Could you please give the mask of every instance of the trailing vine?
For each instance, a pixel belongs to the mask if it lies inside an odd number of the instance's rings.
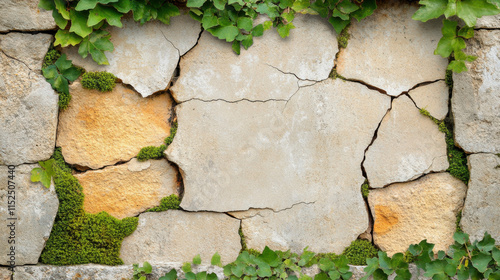
[[[294,28],[293,21],[297,13],[315,14],[327,19],[339,35],[353,18],[359,21],[372,14],[377,7],[376,0],[189,0],[185,3],[177,3],[172,0],[40,0],[39,7],[48,10],[52,10],[52,14],[59,29],[55,36],[55,46],[79,46],[78,53],[84,58],[90,55],[99,64],[109,64],[105,54],[106,51],[113,51],[114,47],[110,39],[111,34],[103,28],[110,26],[122,27],[121,19],[126,14],[131,13],[134,20],[142,24],[151,20],[158,20],[169,25],[171,17],[180,15],[179,6],[186,5],[192,18],[200,22],[203,28],[218,38],[232,43],[232,49],[239,55],[241,47],[248,49],[253,43],[253,38],[262,36],[265,30],[275,27],[281,37],[286,38]],[[425,22],[444,15],[442,35],[434,54],[454,58],[447,68],[457,73],[467,70],[465,61],[473,61],[476,57],[465,54],[465,39],[473,38],[477,17],[500,14],[500,0],[420,0],[420,7],[413,16],[413,19]],[[259,14],[268,16],[269,20],[256,24],[255,20]],[[459,19],[466,23],[462,28],[457,29]]]

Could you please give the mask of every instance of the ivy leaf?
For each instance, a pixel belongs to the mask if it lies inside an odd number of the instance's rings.
[[[332,17],[338,17],[342,19],[343,20],[349,20],[350,16],[341,12],[337,9],[334,9],[332,13]]]
[[[338,34],[340,34],[345,27],[350,23],[350,20],[343,20],[339,18],[335,17],[330,17],[328,20],[332,25],[337,33]]]
[[[111,7],[98,4],[94,9],[90,11],[87,23],[88,26],[92,26],[96,25],[105,19],[108,23],[109,24],[113,26],[122,27],[121,18],[124,15],[115,9]]]
[[[362,2],[362,4],[361,9],[358,10],[352,13],[351,12],[351,16],[355,18],[359,21],[373,14],[373,13],[377,7],[376,2],[376,0],[366,0]]]
[[[186,273],[192,272],[191,271],[191,264],[189,262],[185,262],[182,267],[182,270]]]
[[[38,4],[38,7],[48,11],[51,10],[55,9],[55,5],[54,0],[40,0]]]
[[[495,246],[495,241],[491,236],[491,235],[486,232],[485,231],[483,239],[479,242],[478,241],[477,247],[481,252],[486,253],[491,252]]]
[[[82,37],[85,37],[92,33],[93,29],[92,27],[87,26],[87,20],[89,16],[89,12],[85,11],[80,12],[75,10],[71,10],[70,12],[71,18],[71,26],[69,30],[71,32],[73,32]]]
[[[492,251],[492,256],[495,261],[496,261],[498,267],[499,264],[500,266],[500,249],[499,249],[495,247],[494,247]]]
[[[292,8],[293,11],[299,12],[305,9],[309,8],[310,4],[310,1],[308,0],[297,0],[293,3]],[[321,0],[317,0],[319,1]]]
[[[221,11],[225,9],[225,6],[227,2],[227,0],[213,0],[213,3],[216,9],[221,10]]]
[[[59,74],[55,65],[50,65],[50,66],[43,68],[42,71],[43,76],[47,79],[55,79],[57,76]]]
[[[341,12],[345,14],[349,14],[359,9],[359,6],[354,3],[350,1],[341,1],[337,6],[337,7]]]
[[[443,275],[441,276],[436,276],[439,277],[445,276],[445,270],[446,262],[441,260],[435,260],[437,261],[433,261],[427,264],[426,267],[424,275],[426,277],[430,277],[434,278],[435,275]]]
[[[211,265],[213,265],[217,266],[222,267],[221,257],[217,251],[212,257],[211,260]]]
[[[264,29],[263,25],[261,24],[256,25],[252,30],[251,33],[254,37],[258,37],[263,35]]]
[[[456,73],[460,73],[468,70],[467,69],[467,68],[464,61],[460,61],[454,60],[455,61],[451,61],[447,68],[447,70],[450,70]]]
[[[70,45],[74,46],[78,44],[82,41],[82,37],[81,37],[74,33],[69,31],[70,30],[63,30],[59,29],[55,35],[55,37],[54,46],[61,45],[61,47],[65,47]]]
[[[466,233],[462,232],[455,232],[453,236],[453,239],[458,243],[462,245],[463,245],[468,241],[469,237],[470,236]]]
[[[266,246],[263,251],[259,258],[260,259],[272,267],[276,267],[279,265],[280,261],[280,260],[277,254],[272,250]]]
[[[84,59],[90,53],[94,61],[96,61],[100,65],[108,65],[109,63],[103,51],[113,51],[114,48],[112,43],[109,41],[110,35],[107,31],[101,30],[96,30],[87,37],[82,41],[79,48],[78,52]]]
[[[359,280],[365,280],[367,279],[378,269],[379,265],[379,259],[375,257],[374,258],[368,259],[366,260],[367,264],[367,265],[364,269],[364,270],[366,273],[366,275]]]
[[[38,182],[40,181],[44,186],[48,188],[50,187],[51,179],[55,174],[53,167],[55,161],[54,159],[50,159],[46,161],[42,161],[38,162],[41,167],[42,168],[34,168],[31,172],[31,181],[34,182]]]
[[[163,276],[158,279],[159,280],[176,280],[177,278],[177,273],[175,269],[171,269],[170,272],[169,272]]]
[[[224,39],[228,42],[233,42],[236,37],[239,33],[239,29],[235,26],[220,26],[208,30],[209,32],[220,39]]]
[[[425,22],[431,19],[437,18],[445,13],[446,10],[448,5],[448,0],[421,0],[418,4],[422,5],[414,14],[412,17],[415,20]]]
[[[495,15],[500,13],[500,9],[493,4],[486,2],[486,0],[461,0],[457,2],[457,16],[462,19],[463,19],[467,26],[471,27],[475,26],[477,18],[488,15]]]
[[[326,18],[329,12],[329,10],[327,5],[328,4],[320,0],[317,0],[310,5],[310,8],[317,12],[320,16]]]
[[[216,16],[210,15],[206,13],[203,15],[202,22],[201,20],[203,29],[207,30],[208,29],[218,25],[218,20]]]
[[[393,279],[396,280],[410,280],[412,276],[408,268],[399,268],[401,269],[397,269],[396,272],[397,276]]]
[[[484,273],[486,270],[490,261],[492,260],[492,257],[490,255],[480,252],[480,253],[476,255],[471,258],[472,264],[479,272]]]
[[[60,13],[55,9],[52,11],[52,15],[54,19],[54,20],[59,28],[60,29],[65,29],[67,25],[68,21],[69,20],[64,19]]]
[[[132,8],[132,2],[130,2],[134,0],[120,0],[117,2],[115,2],[111,5],[121,13],[125,14],[129,12]]]
[[[62,54],[58,60],[54,64],[62,75],[63,75],[63,77],[70,81],[73,81],[77,79],[81,74],[81,72],[76,68],[72,65],[71,61],[66,59],[66,55]]]
[[[237,27],[241,29],[243,29],[250,32],[252,30],[253,26],[253,21],[251,18],[247,17],[239,17],[237,20]]]
[[[218,278],[216,274],[215,273],[212,273],[208,274],[206,279],[209,280],[218,280]]]
[[[76,11],[82,11],[87,10],[94,9],[99,1],[97,0],[79,0],[79,1],[76,7],[75,8]]]
[[[385,272],[381,269],[377,269],[373,274],[373,279],[376,280],[388,280],[388,275],[384,273]]]
[[[170,24],[170,18],[176,16],[180,15],[180,12],[178,7],[171,3],[165,3],[164,5],[159,8],[157,12],[158,12],[157,19],[166,24]]]
[[[67,94],[69,94],[69,89],[68,80],[63,77],[62,75],[58,75],[55,80],[51,83],[52,86],[56,91],[61,92]],[[50,81],[49,82],[50,84]]]
[[[279,26],[278,25],[277,30],[279,34],[282,38],[285,38],[289,36],[290,30],[295,28],[295,27],[292,22],[287,23],[289,24]]]
[[[201,258],[199,254],[194,257],[192,262],[194,263],[192,264],[199,265],[201,264]]]
[[[70,14],[69,12],[66,8],[66,6],[67,2],[64,0],[54,0],[55,7],[59,12],[64,19],[68,20],[72,19],[70,18]]]
[[[474,35],[474,29],[471,27],[463,26],[458,32],[458,36],[464,37],[465,39],[469,39],[473,37]]]
[[[241,41],[242,44],[246,51],[250,46],[254,45],[253,44],[253,37],[250,33],[250,35],[247,35],[246,38]]]
[[[186,6],[192,8],[199,8],[208,0],[188,0]]]

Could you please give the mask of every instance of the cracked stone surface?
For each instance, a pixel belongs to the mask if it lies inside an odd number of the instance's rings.
[[[34,264],[38,263],[40,255],[50,234],[59,205],[59,201],[53,184],[48,188],[44,187],[40,182],[34,183],[30,180],[31,174],[31,170],[40,166],[37,164],[15,166],[15,173],[9,173],[8,166],[0,166],[0,219],[5,223],[0,229],[0,238],[4,241],[0,243],[0,265],[9,265],[10,256],[9,255],[11,246],[15,247],[15,265]],[[14,216],[10,216],[8,210],[13,210],[8,207],[15,198],[15,205]],[[7,226],[14,221],[14,229]],[[8,240],[14,240],[16,243],[8,243]],[[17,218],[17,220],[7,220],[12,217]],[[12,229],[15,231],[14,235],[10,234]],[[8,175],[14,175],[14,178],[9,178]],[[0,280],[3,275],[0,271]],[[15,239],[9,238],[15,235]]]
[[[462,208],[467,188],[463,182],[447,173],[433,173],[425,176],[413,182],[397,183],[382,189],[371,190],[368,198],[371,211],[374,215],[374,225],[373,236],[375,245],[390,255],[400,252],[405,252],[411,244],[416,244],[425,239],[430,243],[435,244],[434,251],[445,250],[454,243],[453,236],[456,229],[456,216]]]
[[[253,100],[264,100],[277,99],[286,100],[297,91],[299,79],[318,81],[326,79],[333,68],[335,56],[338,51],[338,45],[334,29],[327,21],[317,16],[298,15],[294,21],[295,28],[288,38],[283,39],[273,30],[264,33],[263,37],[254,38],[254,44],[247,50],[242,49],[241,54],[237,55],[231,50],[231,44],[216,38],[207,32],[203,33],[196,47],[181,59],[180,65],[181,71],[179,78],[171,90],[175,99],[180,102],[195,98],[205,100],[222,99],[228,101],[235,101],[244,99]]]
[[[444,119],[448,113],[449,93],[449,89],[444,81],[440,81],[427,85],[418,87],[408,93],[411,98],[416,104],[418,108],[422,108],[427,110],[432,116],[440,120]]]
[[[489,154],[472,154],[468,158],[469,169],[471,173],[464,209],[462,213],[461,225],[463,230],[470,235],[471,240],[482,240],[485,230],[496,240],[496,244],[500,246],[500,200],[498,199],[500,196],[500,156]]]
[[[480,30],[475,32],[475,37],[467,42],[468,45],[465,53],[479,57],[473,62],[468,64],[469,71],[457,74],[453,74],[454,85],[452,101],[452,109],[455,123],[454,136],[456,143],[468,153],[478,153],[482,152],[493,153],[500,153],[500,74],[500,35],[500,31],[496,30],[494,31]]]
[[[434,81],[445,78],[445,72],[448,63],[447,59],[434,55],[434,51],[442,35],[441,30],[441,20],[431,20],[425,23],[413,20],[412,16],[417,9],[419,5],[411,5],[405,2],[393,0],[381,2],[373,14],[359,22],[353,21],[349,29],[350,37],[347,48],[342,50],[338,58],[337,73],[349,79],[359,80],[386,91],[389,95],[397,96],[420,83]]]
[[[39,0],[2,0],[0,3],[0,10],[2,14],[0,18],[0,32],[13,31],[11,30],[26,31],[48,30],[56,29],[56,25],[51,11],[46,11],[38,8]]]
[[[224,264],[234,261],[241,250],[239,231],[240,221],[222,213],[201,212],[197,213],[191,213],[178,210],[170,210],[163,212],[142,213],[139,217],[138,227],[133,234],[125,238],[121,246],[120,255],[125,264],[141,263],[145,260],[152,262],[190,262],[199,253],[203,264],[209,264],[212,257],[215,252],[219,253]]]
[[[477,20],[476,26],[473,28],[500,28],[500,15],[496,15],[492,16],[484,16],[478,19]]]
[[[411,100],[406,95],[393,100],[392,108],[381,122],[377,137],[366,153],[366,158],[364,165],[371,188],[381,188],[392,183],[409,181],[417,178],[424,174],[431,172],[438,172],[445,171],[449,165],[447,159],[447,150],[445,140],[445,134],[439,131],[437,125],[427,117],[422,115]]]
[[[143,212],[148,209],[159,205],[162,198],[174,194],[179,195],[179,187],[177,181],[177,170],[166,160],[149,160],[144,162],[140,162],[135,158],[127,163],[115,166],[107,167],[101,170],[90,171],[80,174],[75,175],[82,186],[85,197],[84,204],[84,209],[90,213],[97,213],[104,211],[119,219],[135,216]]]
[[[11,32],[5,35],[0,35],[0,165],[31,163],[47,159],[52,155],[55,144],[58,108],[58,96],[40,73],[43,58],[49,47],[53,36],[46,34],[38,34],[34,35]]]
[[[329,79],[311,86],[302,88],[288,103],[279,101],[259,102],[244,101],[232,103],[222,101],[206,102],[194,100],[178,105],[176,111],[180,126],[173,143],[166,151],[168,158],[179,166],[184,182],[185,190],[181,208],[190,211],[234,211],[252,208],[266,208],[278,211],[297,205],[280,213],[268,212],[267,218],[248,219],[243,222],[245,235],[261,234],[261,243],[250,245],[259,248],[264,242],[274,249],[291,248],[295,251],[301,250],[306,246],[317,252],[339,252],[368,228],[368,216],[359,189],[364,180],[360,167],[364,151],[371,141],[378,124],[390,106],[390,98],[357,83]],[[321,223],[322,227],[300,226],[304,223],[310,224]],[[251,230],[249,224],[254,224]]]
[[[128,161],[137,155],[141,148],[148,146],[159,146],[170,133],[170,125],[169,121],[171,117],[172,101],[168,94],[160,94],[143,99],[138,93],[118,83],[113,91],[104,93],[96,90],[83,89],[79,81],[75,81],[70,87],[72,99],[68,108],[60,113],[57,131],[57,146],[62,147],[62,152],[66,161],[71,164],[96,169],[123,161]]]
[[[155,21],[148,22],[143,25],[133,21],[131,17],[122,18],[123,28],[111,27],[107,30],[111,33],[111,40],[114,45],[114,52],[105,52],[110,65],[97,65],[89,55],[85,60],[78,53],[76,47],[67,48],[63,50],[74,64],[82,66],[88,71],[109,71],[124,82],[134,87],[144,98],[158,91],[168,90],[169,86],[180,57],[196,44],[201,28],[200,24],[187,15],[172,17],[170,25]]]

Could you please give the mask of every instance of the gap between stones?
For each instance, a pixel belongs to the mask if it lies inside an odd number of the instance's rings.
[[[39,34],[46,34],[55,35],[57,31],[56,29],[52,30],[39,30],[35,31],[23,30],[14,30],[4,31],[0,31],[0,35],[5,35],[11,33],[15,33],[32,34],[32,35]]]

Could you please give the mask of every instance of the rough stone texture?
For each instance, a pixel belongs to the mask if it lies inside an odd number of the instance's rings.
[[[421,86],[409,92],[409,95],[416,104],[418,108],[422,108],[427,110],[432,116],[440,120],[444,119],[448,113],[449,93],[448,87],[444,81],[439,81],[428,85]]]
[[[383,189],[371,190],[368,198],[371,211],[374,215],[374,228],[373,232],[374,242],[380,249],[392,255],[398,252],[405,252],[411,244],[415,244],[425,239],[430,243],[435,244],[434,251],[445,250],[454,243],[453,237],[456,227],[456,215],[461,210],[467,189],[464,183],[447,173],[433,173],[425,176],[413,182],[393,184]]]
[[[264,33],[263,37],[254,38],[254,44],[247,50],[242,49],[239,56],[232,51],[231,44],[216,38],[207,32],[203,33],[196,47],[180,60],[181,73],[179,79],[171,89],[176,100],[183,101],[195,98],[205,100],[222,99],[228,101],[235,101],[244,99],[252,100],[288,99],[298,90],[300,79],[313,80],[317,81],[327,79],[334,65],[334,61],[338,48],[335,31],[327,21],[317,16],[298,15],[294,21],[295,28],[287,39],[282,39],[277,32],[271,30]]]
[[[415,106],[413,102],[406,96],[401,96],[393,101],[392,108],[382,121],[379,128],[377,137],[366,153],[366,158],[364,165],[371,188],[381,188],[392,183],[409,181],[429,172],[438,172],[446,170],[449,165],[447,159],[447,153],[444,133],[440,132],[437,125],[429,118],[420,114],[419,110]]]
[[[85,60],[77,52],[78,48],[74,47],[64,50],[74,64],[82,66],[88,71],[107,71],[112,73],[126,84],[131,84],[144,98],[156,92],[168,89],[175,70],[179,62],[179,58],[196,44],[201,28],[200,24],[187,15],[181,15],[171,19],[170,26],[158,21],[151,21],[141,25],[128,16],[123,18],[123,28],[111,27],[107,30],[111,33],[111,40],[114,45],[114,52],[105,52],[110,65],[97,65],[89,55]]]
[[[0,3],[0,10],[2,14],[0,18],[0,32],[4,32],[14,30],[25,31],[46,30],[55,29],[56,25],[51,11],[47,11],[38,8],[39,0],[2,0]]]
[[[494,16],[484,16],[478,19],[476,24],[475,28],[500,28],[500,15],[496,15]]]
[[[203,263],[208,265],[215,251],[219,253],[224,264],[234,261],[241,250],[240,237],[238,233],[240,222],[222,213],[191,213],[178,210],[169,210],[164,212],[158,212],[144,213],[139,216],[139,223],[135,232],[124,239],[121,247],[120,256],[125,264],[139,263],[145,260],[152,262],[191,262],[194,256],[200,254]]]
[[[0,164],[6,164],[18,165],[24,163],[31,163],[47,159],[52,155],[55,144],[55,135],[57,124],[58,104],[58,96],[52,89],[40,72],[43,58],[49,47],[52,39],[52,35],[42,34],[33,35],[12,32],[5,35],[0,35]]]
[[[420,83],[433,81],[445,78],[445,71],[448,63],[447,59],[434,55],[434,51],[442,35],[441,30],[442,20],[431,20],[425,23],[413,20],[412,16],[417,9],[418,5],[411,5],[404,1],[390,0],[392,1],[381,1],[373,15],[369,16],[360,22],[354,21],[349,29],[350,37],[347,48],[341,51],[338,59],[337,72],[341,75],[350,79],[361,80],[371,85],[384,90],[392,96],[396,96]]]
[[[340,252],[368,228],[368,218],[360,187],[364,180],[360,166],[365,149],[370,143],[377,125],[390,106],[390,98],[357,83],[330,79],[299,90],[289,102],[243,102],[229,103],[221,101],[205,102],[195,100],[180,104],[175,108],[180,125],[174,141],[167,150],[168,158],[179,166],[184,180],[185,191],[181,207],[189,211],[199,211],[203,210],[224,212],[260,208],[269,209],[243,221],[243,230],[250,247],[260,249],[267,245],[274,249],[301,251],[305,247],[318,252]]]
[[[119,219],[138,215],[148,209],[159,205],[161,199],[172,194],[179,194],[176,169],[165,160],[149,160],[145,162],[139,162],[134,158],[128,163],[115,166],[107,167],[101,170],[90,171],[80,174],[75,175],[82,186],[85,197],[84,204],[84,209],[90,213],[97,213],[104,211]]]
[[[12,274],[12,272],[7,268],[2,267],[1,269],[0,267],[0,279],[3,280],[11,280]]]
[[[500,159],[498,156],[489,154],[475,154],[468,157],[469,168],[471,173],[471,177],[468,186],[467,196],[462,214],[461,225],[463,230],[470,235],[471,240],[482,240],[485,230],[496,240],[496,244],[500,246]]]
[[[13,280],[50,280],[54,279],[63,280],[85,280],[89,279],[96,280],[107,280],[111,279],[118,280],[127,280],[132,279],[133,273],[133,268],[131,265],[111,266],[88,264],[89,265],[67,266],[54,266],[48,265],[26,266],[16,267]]]
[[[161,145],[170,132],[169,119],[171,115],[172,99],[166,94],[155,95],[149,98],[143,98],[137,93],[118,83],[113,91],[104,93],[94,90],[87,90],[82,88],[80,83],[76,81],[70,87],[72,99],[68,108],[60,113],[57,131],[57,146],[61,147],[65,159],[68,163],[95,169],[114,164],[120,161],[128,161],[137,155],[141,148],[152,145],[157,146]]]
[[[50,234],[58,208],[59,202],[53,185],[48,189],[40,183],[33,183],[30,179],[32,168],[40,167],[36,164],[30,165],[20,165],[16,167],[13,174],[8,172],[9,170],[7,166],[0,166],[0,218],[3,224],[0,228],[0,253],[0,265],[10,265],[7,254],[11,252],[11,246],[15,246],[15,265],[32,264],[36,264]],[[10,201],[15,201],[15,208],[12,216],[8,207]],[[16,228],[11,228],[7,226],[10,222],[14,222]],[[8,240],[16,240],[15,243],[8,243]],[[9,218],[17,218],[17,220],[6,220]],[[8,175],[14,175],[14,178],[9,178]],[[15,230],[14,235],[11,234],[11,230]],[[13,239],[9,237],[14,236],[16,237]]]
[[[492,31],[480,30],[475,32],[475,37],[467,42],[468,46],[465,52],[478,57],[475,61],[469,64],[469,71],[453,75],[454,83],[452,102],[452,108],[455,126],[454,134],[456,143],[468,153],[477,153],[481,152],[496,153],[500,153],[500,74],[500,35],[500,31],[496,30]]]

